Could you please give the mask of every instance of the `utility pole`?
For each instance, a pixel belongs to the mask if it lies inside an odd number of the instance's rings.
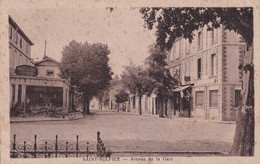
[[[45,43],[44,54],[44,58],[48,57],[46,55],[46,49],[47,41],[45,41]]]

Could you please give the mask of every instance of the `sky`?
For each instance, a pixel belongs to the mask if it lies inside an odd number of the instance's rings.
[[[39,60],[43,58],[44,54],[44,45],[47,40],[47,45],[46,52],[47,56],[51,57],[59,61],[61,60],[63,47],[68,44],[72,40],[83,43],[87,41],[89,43],[94,43],[98,42],[107,44],[109,49],[111,50],[109,63],[115,75],[120,75],[122,73],[124,65],[129,65],[131,60],[135,65],[140,65],[148,55],[148,45],[155,43],[154,31],[150,31],[143,27],[144,23],[142,16],[139,12],[138,8],[134,9],[126,8],[115,8],[112,13],[108,9],[102,8],[68,9],[34,9],[13,9],[9,11],[10,15],[32,41],[34,44],[31,51],[31,57],[35,60]]]

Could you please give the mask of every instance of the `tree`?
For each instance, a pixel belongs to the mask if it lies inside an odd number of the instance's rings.
[[[116,101],[115,99],[116,103],[122,103],[128,101],[129,95],[124,89],[120,89],[115,95]]]
[[[139,67],[135,66],[127,66],[126,65],[125,70],[121,76],[122,82],[125,87],[126,88],[133,94],[134,94],[138,95],[139,99],[139,114],[142,115],[142,113],[141,100],[143,95],[147,95],[149,96],[152,92],[154,87],[154,83],[149,76],[148,71],[142,67],[140,65]]]
[[[90,114],[89,105],[90,100],[95,96],[96,96],[102,91],[109,87],[109,82],[112,78],[112,73],[111,69],[108,64],[110,51],[106,45],[100,43],[90,44],[86,42],[83,44],[75,41],[71,41],[68,45],[63,48],[62,55],[62,59],[59,67],[61,71],[62,77],[69,79],[71,85],[74,86],[75,90],[82,93],[83,103],[83,114]]]
[[[176,38],[182,37],[192,42],[193,38],[193,31],[197,30],[201,27],[207,26],[209,30],[220,27],[220,25],[224,25],[225,29],[233,30],[242,36],[247,45],[246,51],[244,57],[244,61],[239,68],[243,71],[242,100],[238,113],[235,136],[231,152],[231,155],[239,155],[243,156],[254,155],[254,77],[253,54],[253,8],[141,8],[140,11],[143,15],[143,18],[145,22],[145,27],[152,29],[156,23],[156,30],[157,44],[160,48],[169,50],[172,46]]]
[[[166,59],[166,52],[165,50],[161,50],[160,47],[156,47],[156,45],[150,45],[149,50],[150,56],[146,59],[146,63],[148,66],[147,71],[148,69],[149,76],[153,79],[154,83],[154,92],[157,93],[158,101],[159,113],[159,117],[163,117],[163,106],[164,100],[167,100],[172,94],[172,90],[175,86],[177,82],[172,77],[169,71],[166,67],[167,64]]]

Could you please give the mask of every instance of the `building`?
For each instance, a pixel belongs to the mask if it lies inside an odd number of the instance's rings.
[[[158,115],[159,111],[158,110],[157,103],[157,99],[156,94],[153,94],[149,96],[145,95],[144,94],[141,98],[141,114],[145,114]],[[140,106],[139,96],[137,95],[131,94],[130,93],[129,98],[127,105],[127,111],[135,113],[139,113],[140,114],[139,106]]]
[[[59,73],[58,62],[51,58],[44,55],[44,58],[40,61],[35,62],[31,57],[31,46],[33,46],[32,42],[19,26],[17,25],[13,19],[9,15],[9,52],[10,64],[9,68],[10,72],[10,106],[11,110],[17,103],[26,104],[24,102],[29,102],[34,105],[46,105],[50,104],[51,98],[55,99],[55,106],[61,106],[68,111],[69,105],[69,84],[67,80],[63,79],[58,76]],[[25,111],[25,105],[24,106],[24,113]]]
[[[235,120],[240,98],[242,79],[242,72],[238,68],[239,64],[243,62],[243,56],[245,49],[245,44],[241,36],[232,31],[225,30],[223,26],[220,27],[211,31],[207,31],[207,27],[202,28],[194,32],[194,39],[191,44],[187,39],[179,38],[174,42],[173,47],[169,52],[167,58],[168,68],[174,78],[179,79],[178,87],[173,91],[174,99],[168,101],[168,114],[170,115],[205,118],[207,119],[222,120]]]

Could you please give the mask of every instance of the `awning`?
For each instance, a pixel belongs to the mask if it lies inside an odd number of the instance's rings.
[[[178,92],[188,88],[192,86],[189,85],[187,86],[182,86],[177,88],[172,91],[174,92]]]

